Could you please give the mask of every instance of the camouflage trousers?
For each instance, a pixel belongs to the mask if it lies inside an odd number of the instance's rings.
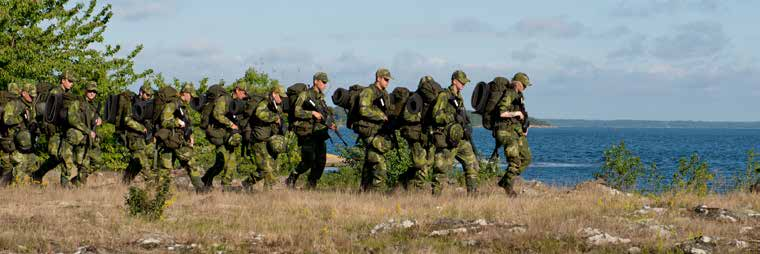
[[[256,142],[253,146],[254,152],[254,158],[257,168],[257,172],[248,176],[243,182],[247,185],[252,185],[263,180],[264,190],[271,190],[276,181],[274,175],[279,169],[279,165],[277,161],[278,154],[271,149],[269,147],[266,141]]]
[[[38,169],[32,173],[32,180],[37,183],[42,183],[44,177],[48,172],[57,168],[61,168],[60,147],[61,149],[63,141],[61,138],[61,134],[56,133],[48,138],[48,142],[47,151],[49,156],[43,163],[39,165]],[[61,178],[61,184],[68,184],[68,177],[64,183],[64,178]]]
[[[287,183],[293,187],[297,181],[298,177],[308,171],[309,171],[308,179],[307,188],[315,188],[324,171],[326,163],[326,141],[314,135],[309,136],[298,136],[298,144],[300,148],[301,156],[301,161],[290,175]]]
[[[95,165],[100,165],[100,151],[97,145],[90,144],[87,137],[82,132],[71,129],[67,132],[67,136],[62,143],[60,150],[60,156],[63,162],[63,166],[61,169],[61,184],[66,185],[70,182],[77,185],[81,185],[86,184],[88,176],[96,170]],[[73,172],[77,172],[76,177],[72,177]]]
[[[467,190],[470,193],[477,191],[477,178],[479,170],[479,163],[476,157],[473,149],[474,149],[470,141],[462,140],[456,147],[450,148],[437,149],[435,155],[435,160],[432,175],[432,192],[435,196],[441,194],[443,186],[447,179],[447,175],[451,172],[455,160],[461,163],[464,172]]]
[[[382,185],[386,182],[387,174],[387,167],[384,155],[393,148],[391,142],[387,137],[380,135],[375,135],[363,139],[365,147],[365,159],[361,174],[361,187],[362,191],[373,191],[385,186]]]
[[[33,153],[24,153],[17,151],[11,152],[13,153],[0,152],[0,186],[14,185],[21,184],[31,183],[31,174],[36,168],[36,155]]]
[[[411,189],[420,190],[424,189],[426,180],[434,161],[435,151],[435,147],[431,145],[427,150],[421,142],[412,142],[409,146],[411,151],[411,157],[413,164],[407,171],[403,173],[402,179],[401,179],[407,189]]]
[[[215,162],[205,173],[201,179],[206,187],[211,187],[213,183],[214,178],[221,173],[221,184],[226,187],[231,186],[233,175],[237,168],[237,161],[235,153],[235,146],[225,145],[217,145],[215,151]]]
[[[203,184],[200,177],[199,167],[195,159],[192,147],[186,146],[182,146],[176,149],[171,149],[164,147],[159,147],[159,161],[158,163],[159,169],[156,173],[156,183],[160,183],[168,179],[171,179],[171,172],[174,168],[174,160],[176,159],[182,167],[186,170],[187,174],[190,179],[193,186],[197,189],[203,189]]]
[[[153,166],[153,153],[156,145],[152,142],[146,144],[145,139],[139,138],[127,139],[127,146],[132,156],[123,174],[122,181],[125,184],[130,184],[139,174],[143,175],[145,179],[150,179],[156,177],[151,175],[154,173]]]
[[[520,175],[530,164],[532,160],[532,157],[527,138],[522,132],[522,128],[518,125],[511,125],[506,128],[500,128],[496,130],[496,138],[498,142],[504,145],[504,152],[507,159],[508,166],[503,176],[499,182],[499,186],[505,187],[512,184],[513,178]]]

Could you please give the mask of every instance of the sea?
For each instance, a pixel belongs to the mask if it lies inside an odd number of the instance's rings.
[[[687,158],[696,153],[709,165],[709,170],[716,175],[714,182],[721,188],[727,188],[736,177],[745,172],[747,165],[747,153],[751,148],[760,153],[760,129],[696,128],[621,128],[560,127],[556,128],[532,128],[529,132],[528,138],[534,161],[521,176],[526,180],[537,180],[553,186],[568,186],[594,179],[594,173],[599,171],[603,161],[603,152],[612,146],[625,142],[626,147],[630,150],[646,164],[656,163],[659,172],[669,178],[677,170],[679,158]],[[485,160],[493,151],[494,141],[490,130],[476,127],[473,131],[473,142],[480,156]],[[331,132],[333,142],[328,141],[328,152],[337,154],[337,147],[342,145],[341,141]],[[341,128],[341,132],[347,142],[352,145],[356,138],[350,129]],[[501,169],[506,168],[506,160],[501,150]]]

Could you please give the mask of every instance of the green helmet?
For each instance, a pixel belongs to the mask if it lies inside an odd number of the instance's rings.
[[[36,97],[37,95],[36,86],[30,82],[25,82],[22,88],[22,91],[26,92],[32,97]]]
[[[529,78],[528,75],[522,72],[517,72],[512,79],[512,81],[519,81],[526,87],[531,86],[531,83]]]
[[[146,82],[141,86],[139,91],[150,96],[154,93],[154,92],[150,83]]]

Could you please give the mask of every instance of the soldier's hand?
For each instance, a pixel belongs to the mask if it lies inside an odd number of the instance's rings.
[[[147,134],[147,130],[148,132],[147,128],[145,128],[142,130],[144,131],[142,132]]]
[[[96,132],[92,131],[90,133],[90,137],[93,139],[97,138],[96,137]]]
[[[236,124],[232,123],[230,127],[231,129],[236,130],[238,129],[238,126]]]
[[[384,115],[383,117],[383,121],[386,122],[388,121],[388,117]]]
[[[322,114],[316,111],[312,111],[312,116],[318,120],[319,121],[321,121],[323,117]]]
[[[195,140],[194,142],[194,137],[192,136],[190,136],[189,146],[192,147],[194,146]]]
[[[180,128],[184,128],[186,125],[187,124],[183,121],[178,119],[177,122],[177,124]]]
[[[275,122],[275,124],[280,125],[281,123],[281,119],[279,118],[277,118]]]
[[[337,131],[337,126],[334,124],[333,123],[330,127],[330,129],[335,130],[333,131]]]
[[[524,114],[522,112],[518,111],[514,112],[513,115],[517,117],[521,120],[525,119],[524,118]]]

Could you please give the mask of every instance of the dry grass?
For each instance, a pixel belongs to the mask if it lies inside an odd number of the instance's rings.
[[[508,199],[495,188],[487,186],[480,197],[468,197],[459,190],[450,187],[442,197],[432,197],[423,193],[399,193],[391,195],[277,190],[270,192],[244,193],[222,193],[218,191],[201,196],[187,191],[176,191],[174,201],[161,221],[151,222],[127,216],[123,203],[127,188],[116,183],[116,178],[111,172],[92,180],[89,187],[73,190],[66,190],[51,186],[45,188],[17,187],[0,190],[0,250],[7,252],[73,252],[80,246],[91,246],[102,252],[165,253],[170,242],[186,245],[197,244],[190,252],[204,253],[219,250],[230,252],[319,252],[356,252],[451,253],[474,252],[497,253],[512,252],[557,253],[600,252],[620,253],[635,245],[647,252],[667,252],[677,243],[702,234],[720,238],[719,252],[725,252],[757,250],[755,245],[743,250],[728,247],[728,241],[738,239],[750,242],[760,239],[760,232],[740,234],[742,227],[757,227],[760,220],[746,219],[736,224],[696,218],[689,211],[699,204],[741,211],[748,209],[760,210],[760,198],[750,194],[713,195],[702,198],[691,196],[669,196],[653,198],[610,194],[608,190],[590,183],[577,189],[555,188],[524,184],[525,193],[518,198]],[[526,232],[512,232],[510,226],[482,228],[478,233],[465,233],[446,236],[429,236],[431,230],[443,227],[435,222],[442,218],[467,220],[484,219],[509,225],[525,225]],[[612,235],[632,239],[631,244],[591,246],[579,235],[578,230],[588,227],[596,228]],[[369,232],[376,225],[391,219],[414,219],[418,224],[408,229],[396,229],[373,235]],[[154,236],[163,240],[159,247],[147,250],[135,242],[147,236]],[[672,235],[663,237],[645,228],[643,225],[670,225]],[[638,215],[633,212],[645,205],[667,208],[667,212]]]

